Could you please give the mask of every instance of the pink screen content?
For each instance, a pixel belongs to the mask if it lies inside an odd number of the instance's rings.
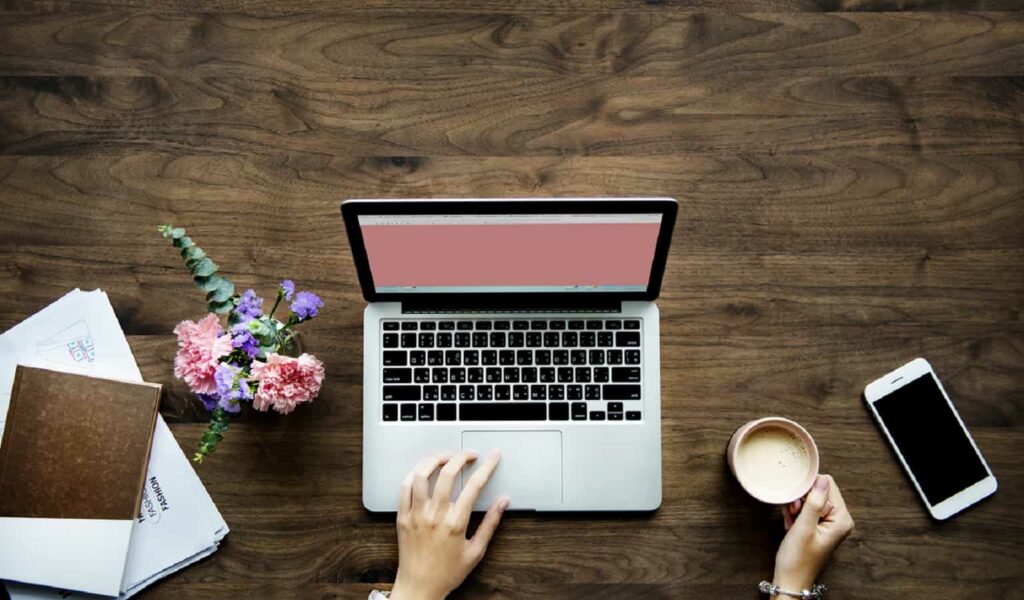
[[[361,217],[361,229],[375,286],[381,291],[414,291],[420,288],[496,288],[540,288],[536,291],[645,290],[650,276],[660,227],[660,215],[564,215],[431,217],[420,215],[411,216]]]

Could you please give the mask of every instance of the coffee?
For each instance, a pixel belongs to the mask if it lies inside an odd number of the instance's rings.
[[[765,425],[751,431],[740,443],[737,449],[736,475],[749,488],[753,488],[767,495],[783,494],[802,485],[805,481],[811,468],[811,457],[805,442],[793,432],[778,426]]]

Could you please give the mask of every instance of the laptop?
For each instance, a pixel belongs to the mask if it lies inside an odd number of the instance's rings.
[[[562,198],[557,199],[349,200],[340,205],[367,308],[364,313],[363,400],[363,502],[368,511],[395,512],[402,479],[421,458],[437,453],[475,450],[483,457],[496,448],[502,453],[501,463],[474,508],[483,511],[499,497],[510,496],[510,509],[541,511],[647,511],[657,509],[662,499],[660,395],[659,314],[656,306],[677,210],[676,201],[668,198]],[[474,470],[471,465],[456,484],[459,489]]]

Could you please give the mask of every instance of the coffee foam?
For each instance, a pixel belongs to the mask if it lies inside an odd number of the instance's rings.
[[[811,467],[810,453],[805,443],[799,436],[785,428],[767,425],[750,432],[741,442],[737,450],[736,476],[750,489],[766,493],[783,493],[796,487],[805,482]]]

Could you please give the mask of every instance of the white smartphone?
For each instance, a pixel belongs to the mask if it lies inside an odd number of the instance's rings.
[[[997,488],[997,481],[931,367],[925,359],[918,358],[869,384],[865,389],[864,396],[868,406],[932,516],[940,520],[946,519],[994,493]]]

